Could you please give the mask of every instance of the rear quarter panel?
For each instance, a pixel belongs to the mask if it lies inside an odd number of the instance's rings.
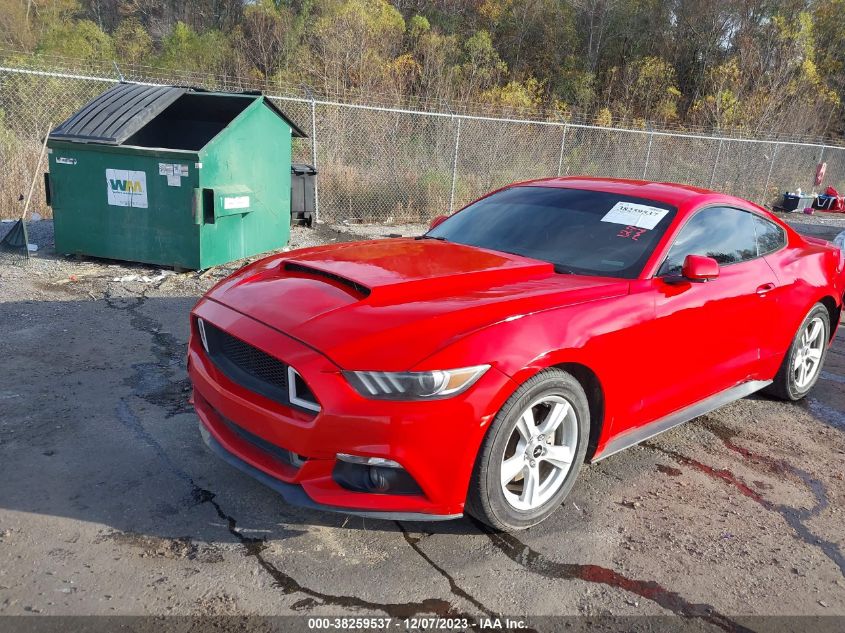
[[[825,245],[811,243],[790,230],[788,245],[784,248],[764,257],[778,277],[779,285],[773,294],[775,299],[775,314],[762,316],[760,325],[764,333],[763,359],[772,375],[776,372],[802,321],[812,306],[825,298],[832,299],[839,308],[842,304],[843,284],[843,271],[839,270],[840,256],[836,251]],[[831,322],[832,330],[839,324]]]

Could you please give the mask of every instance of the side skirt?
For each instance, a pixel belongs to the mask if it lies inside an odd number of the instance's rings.
[[[627,448],[640,443],[661,433],[737,400],[741,399],[769,385],[773,381],[748,381],[725,390],[669,415],[640,427],[625,432],[610,441],[599,455],[592,458],[589,463],[594,463]]]

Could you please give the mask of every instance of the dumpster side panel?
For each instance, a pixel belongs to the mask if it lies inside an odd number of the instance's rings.
[[[203,192],[203,210],[201,224],[201,267],[205,268],[280,248],[288,243],[290,232],[290,188],[291,128],[258,99],[200,152],[201,168],[200,181]],[[210,204],[216,209],[216,213],[209,209]]]
[[[196,154],[160,152],[129,147],[51,141],[49,160],[51,200],[53,210],[56,252],[198,269],[199,263],[199,231],[194,219],[193,192],[197,179]]]

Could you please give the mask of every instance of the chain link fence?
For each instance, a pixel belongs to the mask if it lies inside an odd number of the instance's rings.
[[[826,184],[845,191],[845,147],[771,139],[747,139],[665,131],[621,129],[557,121],[540,121],[371,106],[292,96],[273,96],[278,105],[312,137],[294,140],[294,162],[312,163],[318,168],[318,212],[320,221],[395,224],[428,221],[432,216],[455,210],[492,189],[514,181],[560,175],[587,175],[678,182],[719,190],[765,204],[772,204],[785,189],[812,190],[817,163],[827,162]],[[34,176],[45,167],[37,165],[41,141],[50,123],[57,125],[88,101],[115,83],[115,78],[0,66],[0,218],[18,217],[22,209],[20,199]],[[49,218],[42,188],[35,196],[33,210]],[[158,72],[150,83],[184,83],[181,77],[167,77]],[[138,82],[148,78],[132,76]]]

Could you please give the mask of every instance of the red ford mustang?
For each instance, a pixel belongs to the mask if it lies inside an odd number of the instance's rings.
[[[290,503],[389,518],[446,519],[468,512],[498,529],[520,529],[538,523],[563,502],[584,462],[593,462],[759,389],[788,400],[802,399],[815,384],[840,317],[845,289],[845,255],[827,242],[800,236],[757,204],[683,185],[587,178],[560,178],[516,184],[492,193],[448,218],[438,218],[423,237],[327,245],[272,256],[243,268],[210,291],[193,310],[188,368],[204,439],[221,457],[279,491]]]

